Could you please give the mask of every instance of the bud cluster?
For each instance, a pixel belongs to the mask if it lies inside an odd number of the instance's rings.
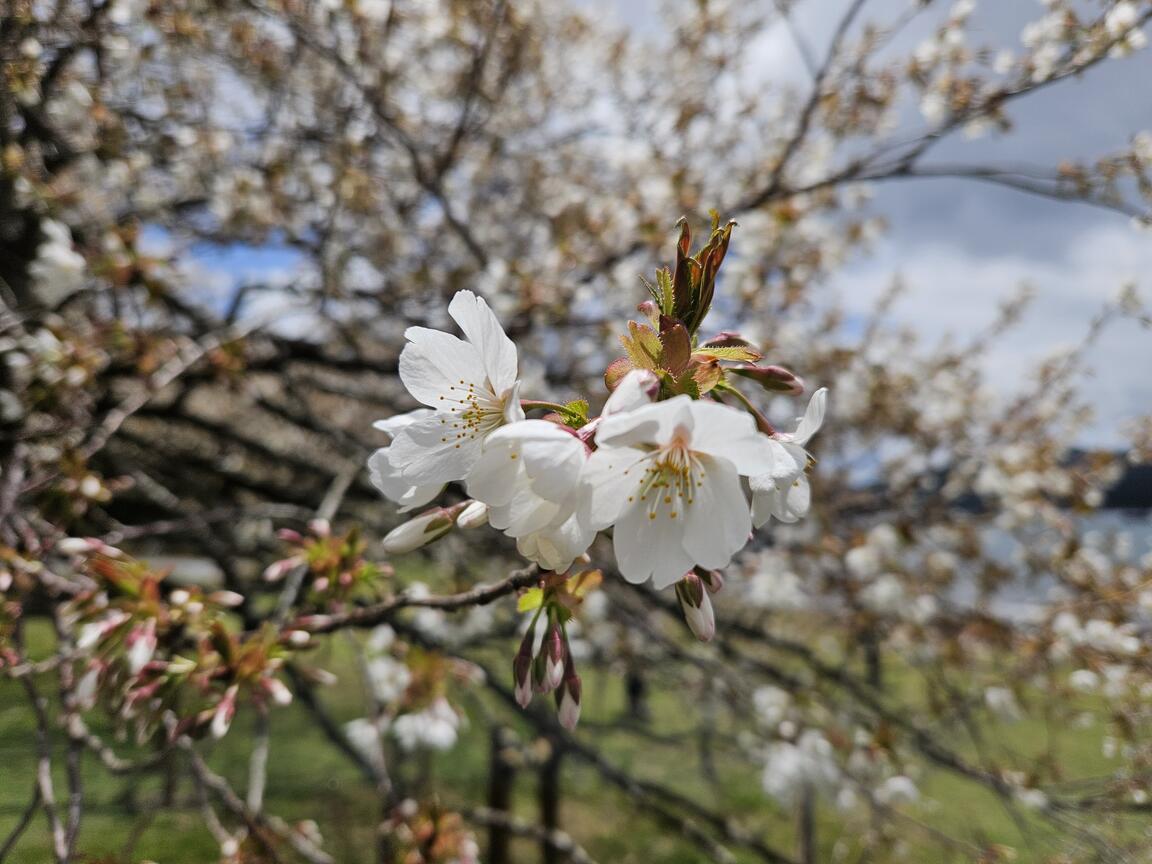
[[[287,657],[308,642],[295,631],[281,631],[269,625],[250,635],[231,632],[226,619],[245,599],[235,592],[224,590],[208,591],[197,586],[168,586],[166,575],[97,540],[68,538],[57,545],[57,551],[74,558],[77,569],[91,581],[91,587],[75,597],[64,610],[64,616],[76,624],[77,673],[74,700],[77,710],[91,710],[101,701],[120,724],[132,724],[140,741],[155,733],[167,717],[168,735],[208,733],[219,738],[226,733],[242,698],[262,709],[290,704],[293,695],[277,675]]]
[[[334,610],[358,599],[373,599],[379,595],[383,583],[393,575],[392,567],[365,559],[366,544],[355,525],[343,533],[334,533],[327,521],[318,519],[309,523],[307,535],[291,529],[280,529],[279,536],[288,546],[288,554],[267,567],[263,575],[267,582],[279,582],[299,568],[304,568],[300,605],[306,609]]]

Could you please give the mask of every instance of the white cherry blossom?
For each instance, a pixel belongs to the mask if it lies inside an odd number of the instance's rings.
[[[524,420],[500,428],[489,435],[467,481],[469,494],[488,505],[488,522],[517,540],[520,553],[547,569],[563,572],[590,545],[595,533],[588,525],[587,517],[580,513],[583,491],[581,476],[588,458],[587,447],[571,431],[545,420]]]
[[[479,457],[485,438],[499,427],[525,419],[518,400],[517,350],[484,300],[467,290],[458,292],[449,305],[449,313],[464,333],[465,339],[441,331],[412,326],[404,333],[409,342],[400,356],[400,378],[411,395],[434,411],[399,430],[389,450],[388,463],[399,467],[401,479],[418,488],[465,478]]]
[[[374,486],[389,499],[401,505],[400,512],[408,512],[427,503],[436,497],[443,488],[444,483],[434,483],[426,485],[414,485],[402,477],[400,467],[390,459],[391,446],[378,449],[369,459],[370,479]],[[373,423],[375,428],[395,438],[400,431],[417,422],[436,414],[432,409],[422,408]]]
[[[778,449],[777,471],[752,477],[749,482],[752,492],[752,522],[758,529],[772,517],[784,523],[794,523],[806,515],[810,507],[811,492],[805,471],[809,456],[804,448],[822,426],[826,410],[827,388],[821,388],[812,397],[794,432],[775,434],[771,439]],[[791,465],[790,469],[785,471],[781,467]]]
[[[757,431],[750,414],[717,403],[682,396],[604,418],[595,436],[599,449],[589,458],[584,477],[589,490],[589,527],[598,530],[614,524],[614,551],[619,571],[631,582],[640,583],[651,577],[658,589],[674,584],[696,565],[711,569],[723,567],[748,539],[752,521],[739,477],[773,472],[778,461],[770,439]]]

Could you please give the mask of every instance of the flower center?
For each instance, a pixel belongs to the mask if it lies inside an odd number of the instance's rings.
[[[647,511],[649,519],[654,521],[661,517],[674,520],[682,517],[686,510],[695,501],[696,491],[703,483],[705,474],[697,453],[690,448],[690,433],[686,430],[678,428],[668,443],[660,448],[647,460],[635,495],[629,497],[629,503],[634,503],[637,498]]]
[[[450,385],[446,394],[440,396],[439,400],[444,403],[442,410],[453,415],[451,419],[442,417],[441,424],[446,427],[442,443],[446,443],[452,440],[476,439],[487,434],[504,423],[504,400],[488,389],[461,379],[457,385]]]

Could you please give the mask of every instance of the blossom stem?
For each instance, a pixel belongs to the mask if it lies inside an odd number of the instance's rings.
[[[566,410],[565,406],[551,402],[539,400],[521,399],[520,404],[523,410],[527,411],[535,409],[545,409],[557,412],[562,412]]]

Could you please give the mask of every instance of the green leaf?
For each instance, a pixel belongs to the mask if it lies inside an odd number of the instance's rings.
[[[535,587],[524,592],[520,597],[517,604],[517,610],[522,613],[532,611],[538,608],[542,605],[544,598],[543,588]]]
[[[621,343],[635,368],[654,370],[660,368],[660,360],[663,348],[659,337],[653,328],[632,321],[628,322],[629,335],[620,337]]]
[[[577,429],[585,425],[589,422],[589,403],[583,399],[579,399],[568,402],[559,413],[563,417],[565,424],[572,428]]]
[[[693,356],[727,361],[751,363],[762,358],[762,354],[751,347],[735,346],[703,346],[693,351]]]
[[[693,378],[697,385],[701,395],[706,394],[720,383],[724,376],[724,372],[717,362],[698,364],[693,373]]]
[[[656,270],[657,285],[659,292],[656,301],[662,314],[671,315],[675,305],[675,296],[671,272],[666,267]]]

